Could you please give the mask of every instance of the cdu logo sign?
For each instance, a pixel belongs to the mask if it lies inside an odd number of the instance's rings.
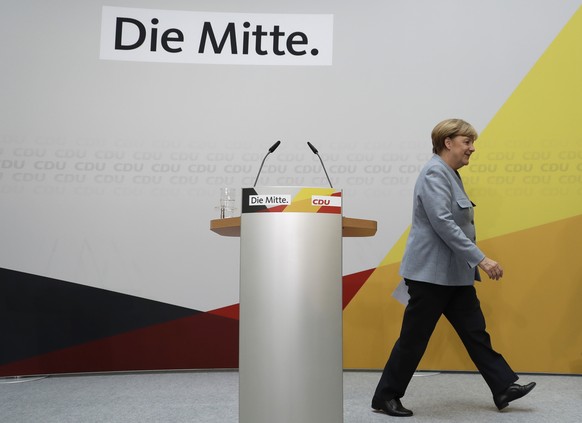
[[[341,207],[341,197],[327,196],[322,196],[312,195],[311,200],[312,207],[313,206],[320,207],[324,206],[331,207]]]
[[[197,12],[125,8],[104,6],[102,10],[101,41],[100,58],[104,60],[215,64],[280,65],[328,66],[332,64],[333,34],[333,15],[257,14]]]

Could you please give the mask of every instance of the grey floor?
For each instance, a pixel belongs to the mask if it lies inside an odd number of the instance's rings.
[[[233,371],[184,372],[57,376],[36,380],[5,378],[0,380],[0,422],[5,423],[132,423],[167,422],[238,423],[238,373]],[[527,396],[512,403],[502,413],[496,410],[487,387],[479,375],[470,373],[419,373],[414,376],[402,404],[414,411],[414,416],[403,420],[372,411],[370,407],[371,394],[379,377],[379,372],[358,372],[346,371],[344,375],[344,423],[403,421],[408,422],[479,422],[582,423],[582,376],[522,375],[519,382],[537,381],[538,386]],[[280,423],[286,421],[282,416],[274,416],[271,423]]]

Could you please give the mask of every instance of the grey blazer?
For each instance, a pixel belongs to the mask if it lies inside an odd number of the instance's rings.
[[[399,273],[407,279],[451,286],[471,285],[480,278],[477,265],[485,256],[475,244],[474,205],[469,199],[458,174],[437,155],[433,156],[421,171],[414,189],[412,225]]]

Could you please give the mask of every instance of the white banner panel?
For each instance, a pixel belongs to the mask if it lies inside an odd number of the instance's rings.
[[[332,64],[333,34],[333,15],[220,13],[128,8],[103,6],[102,17],[100,58],[106,60],[184,63],[254,65],[311,65],[328,66]]]

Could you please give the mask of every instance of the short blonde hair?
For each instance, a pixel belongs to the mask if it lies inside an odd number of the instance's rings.
[[[461,119],[446,119],[437,124],[432,131],[431,135],[433,148],[433,153],[438,154],[445,148],[445,140],[448,138],[453,138],[460,135],[468,137],[475,141],[478,137],[477,132],[471,124]]]

